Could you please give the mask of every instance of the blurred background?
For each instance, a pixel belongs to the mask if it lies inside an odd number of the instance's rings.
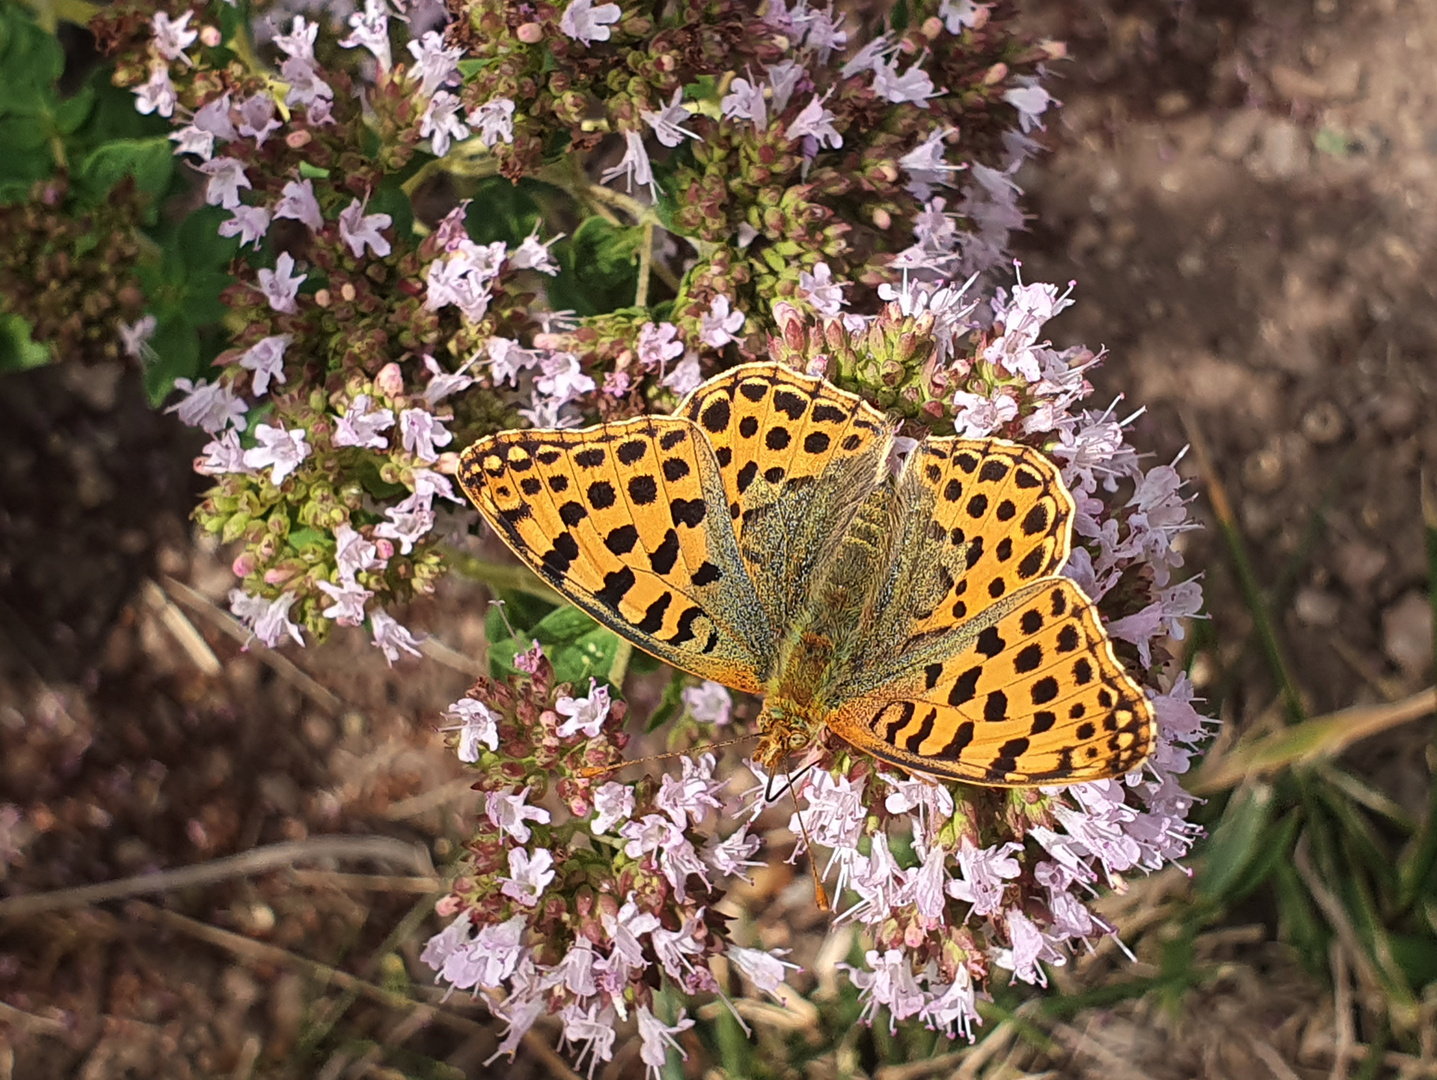
[[[804,965],[788,1001],[740,1001],[753,1041],[716,1005],[702,1006],[677,1077],[1239,1077],[1437,1077],[1437,816],[1431,583],[1437,560],[1437,63],[1437,4],[1415,0],[1028,0],[1023,17],[1033,33],[1068,43],[1047,87],[1065,106],[1042,135],[1048,151],[1019,176],[1034,222],[1017,244],[1026,280],[1076,281],[1076,305],[1054,324],[1056,343],[1107,347],[1096,404],[1136,418],[1130,440],[1189,477],[1204,532],[1185,535],[1188,571],[1203,574],[1208,606],[1180,646],[1200,695],[1224,726],[1205,767],[1192,778],[1209,836],[1182,871],[1137,878],[1102,904],[1135,959],[1111,940],[1061,970],[1047,993],[1012,992],[989,1005],[978,1045],[951,1044],[918,1027],[857,1026],[855,992],[834,968],[856,944],[815,906],[810,879],[778,858],[722,905],[754,941]],[[189,464],[203,439],[149,407],[137,377],[117,361],[100,359],[10,375],[0,385],[0,893],[44,893],[174,866],[194,869],[161,895],[61,894],[23,911],[0,906],[0,1077],[573,1077],[542,1022],[515,1058],[486,1063],[499,1040],[483,1006],[462,996],[441,1005],[416,954],[434,930],[435,871],[456,854],[480,805],[437,727],[439,712],[485,670],[485,595],[455,574],[403,620],[430,633],[424,661],[387,668],[361,630],[339,630],[324,647],[275,653],[246,640],[223,599],[234,581],[222,551],[194,539],[187,518],[201,487]],[[334,871],[212,861],[282,841],[343,855]],[[637,1055],[621,1049],[598,1077],[642,1076]],[[658,693],[633,680],[627,696],[642,714]],[[769,839],[783,851],[788,813],[771,812]],[[61,26],[69,50],[84,55],[84,33]]]

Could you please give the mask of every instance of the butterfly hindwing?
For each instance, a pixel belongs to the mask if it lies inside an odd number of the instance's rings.
[[[513,551],[557,591],[635,645],[681,669],[750,693],[761,690],[774,638],[738,552],[719,470],[712,448],[693,422],[676,417],[643,417],[576,431],[546,430],[503,432],[476,442],[461,454],[460,485]]]
[[[981,785],[1009,786],[1078,782],[1123,775],[1140,765],[1154,746],[1155,724],[1151,703],[1117,660],[1092,604],[1073,582],[1055,576],[1023,585],[962,626],[926,663],[912,663],[872,689],[839,705],[827,722],[835,733],[864,751],[912,769]]]
[[[1054,465],[1037,450],[1005,441],[932,438],[918,445],[906,466],[899,486],[910,513],[922,516],[922,534],[906,559],[895,565],[906,575],[933,575],[939,587],[924,590],[922,602],[888,612],[887,636],[895,636],[900,656],[928,638],[942,635],[1028,583],[1056,572],[1068,557],[1073,504]]]

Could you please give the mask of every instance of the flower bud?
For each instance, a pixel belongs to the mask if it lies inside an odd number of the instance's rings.
[[[202,44],[209,48],[214,48],[219,46],[222,41],[221,31],[216,26],[206,25],[201,28],[199,37]]]
[[[285,137],[285,145],[291,149],[299,149],[307,145],[311,142],[313,137],[311,132],[304,129],[288,132]]]
[[[404,383],[401,369],[397,363],[391,362],[382,367],[375,379],[375,386],[378,392],[390,398],[396,398],[402,395],[404,391]]]
[[[535,22],[531,22],[520,25],[517,29],[516,35],[521,42],[531,45],[537,44],[543,40],[544,33],[542,24]]]

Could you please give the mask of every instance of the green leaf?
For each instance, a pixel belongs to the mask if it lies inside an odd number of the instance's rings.
[[[322,179],[329,178],[331,174],[331,170],[323,168],[313,165],[306,161],[300,161],[299,170],[301,178],[316,179]]]
[[[144,374],[146,391],[153,406],[159,406],[172,392],[176,378],[197,379],[200,372],[199,336],[193,324],[182,314],[172,314],[161,319],[149,343],[157,356],[146,366]]]
[[[554,247],[563,271],[554,283],[564,295],[562,302],[556,300],[557,306],[572,307],[582,315],[612,312],[633,302],[637,280],[637,255],[644,230],[612,225],[600,217],[591,217],[581,224],[570,242]]]
[[[52,359],[50,348],[45,344],[35,342],[31,336],[32,327],[21,315],[12,314],[0,314],[0,374],[22,371],[42,366]]]
[[[1200,896],[1219,902],[1227,901],[1230,889],[1263,852],[1272,818],[1272,788],[1264,783],[1240,791],[1233,797],[1206,846],[1204,863],[1197,876],[1196,887]]]
[[[97,96],[92,86],[85,83],[79,91],[59,104],[54,111],[54,125],[57,131],[64,135],[70,135],[77,131],[89,116],[96,103]]]
[[[86,157],[77,170],[77,186],[83,194],[97,203],[118,183],[127,178],[133,178],[137,188],[152,197],[146,219],[152,224],[158,217],[158,202],[168,186],[173,172],[172,146],[167,138],[158,137],[146,139],[121,139],[108,142],[98,147]]]
[[[583,693],[590,677],[603,681],[611,668],[620,640],[580,610],[566,605],[554,609],[528,632],[493,642],[490,649],[491,667],[495,676],[514,674],[513,657],[518,653],[527,650],[532,640],[538,640],[554,668],[556,682],[570,682]],[[490,615],[491,620],[498,620],[498,612]]]

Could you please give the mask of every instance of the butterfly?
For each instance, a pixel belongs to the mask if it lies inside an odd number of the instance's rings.
[[[485,437],[462,451],[458,477],[467,496],[513,552],[564,597],[635,646],[682,670],[740,691],[765,694],[754,761],[771,771],[788,755],[822,742],[829,731],[864,753],[907,769],[978,785],[1019,786],[1080,782],[1123,775],[1140,766],[1154,747],[1156,722],[1150,701],[1116,658],[1094,603],[1060,571],[1069,555],[1074,504],[1055,466],[1036,449],[1001,439],[928,438],[901,457],[893,427],[875,407],[823,380],[772,362],[756,362],[720,373],[687,395],[672,416],[644,416],[577,430],[512,430]]]

